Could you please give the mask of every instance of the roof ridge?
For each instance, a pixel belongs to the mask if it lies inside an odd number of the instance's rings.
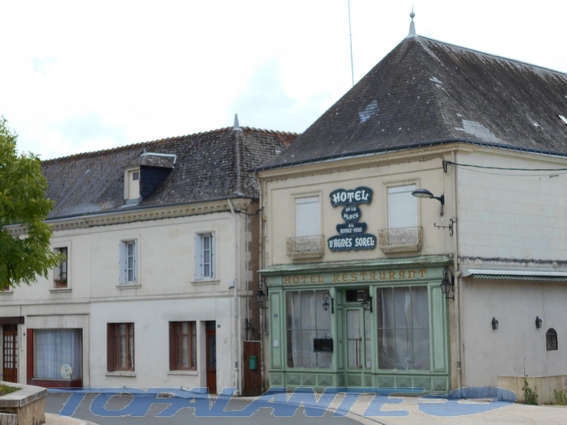
[[[111,148],[85,152],[44,160],[40,161],[43,163],[48,163],[56,161],[74,159],[112,153],[143,146],[154,143],[170,141],[174,141],[186,138],[190,138],[217,133],[221,133],[231,131],[234,127],[223,127],[223,128],[177,136],[162,138],[124,145]],[[263,132],[276,135],[298,136],[298,133],[270,130],[260,129],[252,127],[242,126],[243,130],[254,132]]]
[[[479,50],[450,43],[432,38],[419,35],[416,34],[414,37],[405,38],[402,42],[406,40],[418,40],[416,41],[426,40],[438,43],[454,48],[461,49],[465,51],[473,52],[482,55],[484,55],[503,60],[517,63],[523,65],[537,68],[562,75],[567,77],[567,72],[560,71],[545,67],[540,65],[534,64],[516,59],[511,58],[496,54],[486,52]]]

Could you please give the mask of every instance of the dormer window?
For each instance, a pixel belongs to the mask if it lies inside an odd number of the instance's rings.
[[[129,169],[125,170],[125,183],[124,192],[125,204],[135,204],[139,201],[140,195],[140,171],[139,167],[134,169]]]

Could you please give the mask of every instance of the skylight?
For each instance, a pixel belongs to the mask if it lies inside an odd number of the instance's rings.
[[[563,123],[567,125],[567,119],[566,117],[562,115],[558,115],[558,116],[563,122]]]

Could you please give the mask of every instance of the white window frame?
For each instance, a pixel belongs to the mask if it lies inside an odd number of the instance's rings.
[[[138,284],[138,259],[139,255],[138,248],[138,239],[131,239],[129,240],[122,240],[120,243],[120,252],[119,275],[119,281],[120,285],[131,285]],[[133,252],[129,252],[131,246]],[[131,258],[132,262],[128,262]]]
[[[210,280],[216,280],[216,261],[215,232],[205,232],[203,233],[199,233],[195,235],[195,281]]]
[[[294,196],[295,237],[318,236],[322,235],[321,228],[321,198],[319,194],[305,194],[301,195]],[[312,224],[305,225],[302,221],[307,219],[310,220]],[[310,208],[315,208],[313,204],[317,204],[317,212],[308,209]],[[313,215],[308,217],[305,215],[309,210]],[[315,232],[306,231],[306,229],[314,229]]]
[[[69,277],[69,258],[70,258],[68,246],[58,246],[54,249],[54,253],[59,254],[64,254],[66,258],[58,264],[58,265],[53,271],[53,288],[67,288],[70,286]],[[61,284],[61,282],[58,283],[57,280],[62,280],[63,269],[64,269],[65,279],[65,286],[58,286],[56,285]]]

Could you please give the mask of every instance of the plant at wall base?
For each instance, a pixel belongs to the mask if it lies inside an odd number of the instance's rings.
[[[522,390],[524,393],[524,403],[530,405],[538,405],[538,395],[536,391],[538,387],[534,387],[534,390],[531,389],[527,381],[527,375],[525,375],[524,378],[524,387],[523,385]]]
[[[556,402],[555,404],[558,405],[567,406],[567,390],[563,389],[557,390],[554,389],[554,394]],[[567,382],[566,380],[566,384],[567,386]]]

